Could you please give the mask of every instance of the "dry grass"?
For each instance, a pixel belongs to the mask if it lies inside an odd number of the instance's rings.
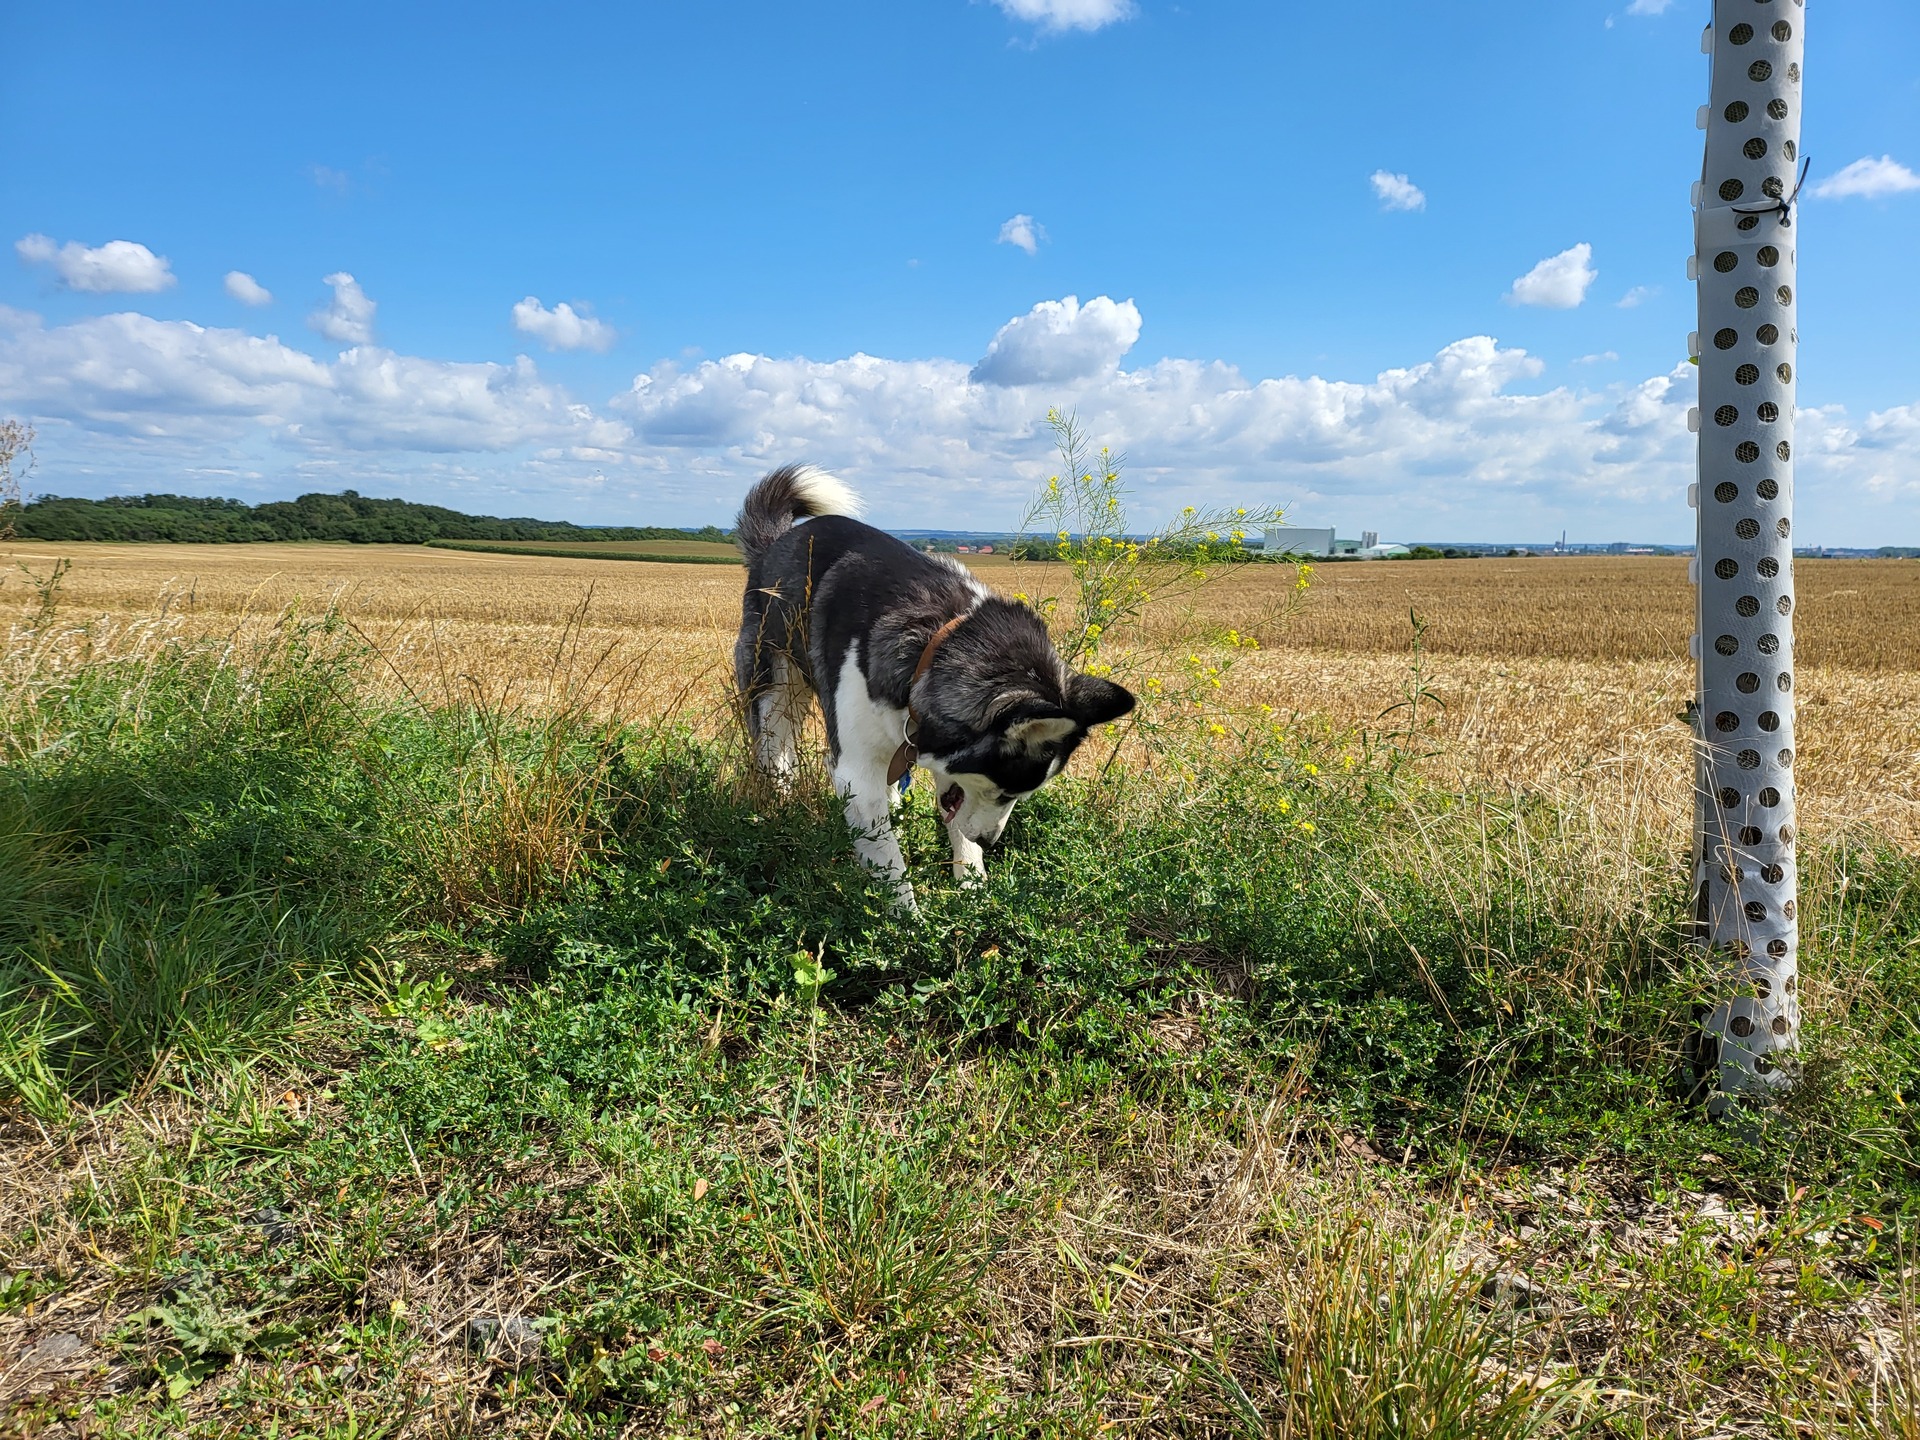
[[[612,540],[596,541],[575,539],[551,541],[495,541],[447,542],[449,546],[456,543],[467,543],[508,546],[534,554],[551,553],[590,552],[616,558],[669,555],[739,562],[739,550],[729,542],[677,539]]]
[[[1337,728],[1375,727],[1407,682],[1410,607],[1427,623],[1428,685],[1445,702],[1429,736],[1437,779],[1576,796],[1603,806],[1630,795],[1652,827],[1684,826],[1690,761],[1681,713],[1692,687],[1685,640],[1692,627],[1684,560],[1626,558],[1325,565],[1318,569],[1306,604],[1287,614],[1291,570],[1251,566],[1208,589],[1198,611],[1154,616],[1147,641],[1185,650],[1210,632],[1234,626],[1263,644],[1233,675],[1237,700],[1322,717]],[[369,680],[433,698],[469,698],[476,687],[509,709],[559,704],[555,654],[590,654],[621,676],[618,705],[627,717],[686,709],[720,717],[742,579],[730,568],[458,552],[417,547],[16,544],[0,547],[0,568],[24,563],[44,575],[62,557],[74,562],[62,588],[62,618],[166,619],[188,633],[220,635],[269,627],[287,606],[336,607],[376,646],[388,669]],[[1799,567],[1800,796],[1805,823],[1827,831],[1862,821],[1911,844],[1920,838],[1920,563],[1894,561],[1809,561]],[[1052,567],[982,562],[983,577],[1007,591],[1043,592]],[[30,611],[37,597],[16,571],[0,583],[0,614]]]
[[[1207,590],[1206,618],[1290,647],[1342,652],[1403,650],[1411,608],[1428,623],[1428,646],[1433,653],[1507,660],[1540,659],[1598,662],[1665,661],[1686,656],[1694,603],[1685,559],[1627,557],[1430,562],[1338,563],[1313,568],[1311,604],[1272,630],[1267,619],[1288,572],[1248,566]],[[1876,672],[1913,670],[1920,655],[1920,563],[1900,560],[1801,560],[1796,564],[1796,652],[1801,668]],[[1023,584],[1047,567],[1023,566]]]
[[[689,681],[718,693],[738,616],[741,572],[726,567],[529,557],[412,547],[21,544],[0,549],[0,574],[21,562],[44,574],[62,557],[76,561],[62,586],[61,615],[69,623],[95,616],[165,618],[189,636],[249,635],[272,627],[290,605],[312,615],[333,606],[379,650],[386,668],[367,680],[436,699],[470,699],[476,686],[500,709],[539,708],[561,703],[579,665],[557,674],[556,655],[597,656],[604,670],[623,673],[619,702],[633,713],[656,713],[689,699]],[[35,598],[16,572],[0,589],[0,613],[17,614]],[[588,618],[575,618],[584,601]]]

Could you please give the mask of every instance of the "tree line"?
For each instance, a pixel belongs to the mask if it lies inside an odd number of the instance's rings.
[[[234,543],[310,540],[339,541],[366,544],[417,544],[432,540],[609,540],[697,539],[725,542],[731,535],[713,525],[690,530],[667,527],[587,527],[564,522],[468,515],[448,508],[397,499],[376,499],[348,490],[338,494],[309,493],[292,500],[250,505],[240,500],[160,494],[92,499],[45,496],[6,509],[14,532],[21,539],[150,542]]]

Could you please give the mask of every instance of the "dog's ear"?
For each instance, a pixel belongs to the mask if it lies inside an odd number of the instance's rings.
[[[1070,716],[1052,715],[1019,720],[1009,725],[1005,733],[1008,742],[1029,752],[1036,752],[1046,745],[1064,738],[1080,727],[1080,722]]]
[[[1117,720],[1130,712],[1136,704],[1136,697],[1127,689],[1103,678],[1076,673],[1069,682],[1067,693],[1067,706],[1075,721],[1087,728]]]

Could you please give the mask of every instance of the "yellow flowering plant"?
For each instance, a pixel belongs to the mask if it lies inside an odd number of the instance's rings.
[[[1047,413],[1061,466],[1030,503],[1014,553],[1020,558],[1063,562],[1067,593],[1044,596],[1032,602],[1052,622],[1058,647],[1070,663],[1098,662],[1102,651],[1152,604],[1181,600],[1234,565],[1257,557],[1244,544],[1249,533],[1281,521],[1278,508],[1186,507],[1160,530],[1141,536],[1130,533],[1121,473],[1125,457],[1105,445],[1095,449],[1074,414],[1054,408]]]
[[[1267,739],[1264,726],[1249,726],[1228,701],[1224,677],[1237,660],[1260,647],[1255,637],[1237,630],[1198,629],[1206,643],[1188,653],[1162,653],[1139,642],[1139,623],[1149,608],[1189,602],[1200,588],[1261,557],[1245,545],[1248,535],[1283,518],[1278,508],[1183,508],[1171,522],[1147,535],[1130,532],[1121,456],[1108,447],[1095,448],[1073,414],[1054,409],[1047,413],[1061,463],[1029,506],[1015,558],[1042,562],[1022,578],[1063,580],[1055,593],[1017,595],[1048,619],[1062,656],[1093,675],[1123,672],[1140,700],[1108,758],[1109,765],[1127,738],[1137,737],[1151,755],[1185,767],[1216,746],[1240,747]],[[1283,593],[1286,607],[1297,601],[1309,582],[1310,568],[1296,564]]]

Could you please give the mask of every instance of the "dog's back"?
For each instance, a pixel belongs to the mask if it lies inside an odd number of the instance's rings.
[[[856,518],[861,502],[842,482],[818,469],[802,466],[773,471],[747,494],[735,530],[748,563],[740,640],[736,648],[737,679],[752,721],[754,697],[798,679],[829,701],[849,647],[859,645],[869,675],[879,674],[894,649],[901,649],[909,669],[924,639],[909,640],[912,628],[930,616],[932,625],[973,605],[986,591],[965,569],[937,561]]]

